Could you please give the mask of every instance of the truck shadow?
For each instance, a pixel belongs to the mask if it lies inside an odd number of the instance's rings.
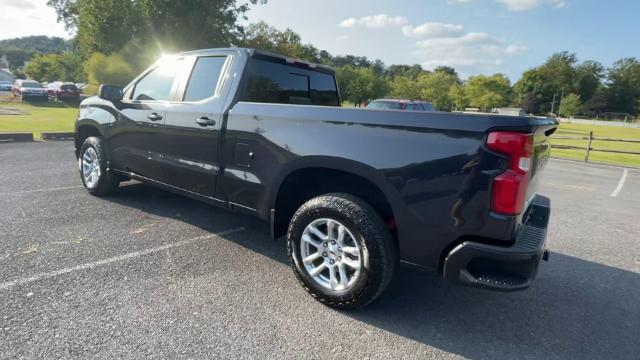
[[[531,289],[516,293],[500,293],[451,285],[434,276],[402,268],[388,289],[377,301],[362,310],[335,313],[346,321],[358,321],[425,345],[470,358],[605,358],[616,359],[637,358],[640,353],[640,274],[557,253],[552,253],[550,263],[543,263],[537,280]],[[246,248],[284,264],[288,264],[283,238],[275,242],[268,239],[268,224],[248,216],[231,212],[180,196],[171,194],[140,184],[133,184],[122,187],[120,194],[107,198],[111,201],[161,216],[177,219],[211,232],[242,226],[260,235],[239,241],[230,236],[226,238]],[[425,354],[406,354],[410,357],[429,357]]]

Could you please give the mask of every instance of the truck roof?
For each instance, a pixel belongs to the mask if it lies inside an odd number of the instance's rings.
[[[334,75],[335,73],[334,69],[326,65],[314,63],[301,59],[278,54],[254,48],[229,47],[231,48],[215,48],[203,49],[181,52],[182,55],[204,55],[219,51],[246,51],[252,58],[260,57],[264,57],[281,60],[289,64],[303,65],[311,69],[316,70]]]

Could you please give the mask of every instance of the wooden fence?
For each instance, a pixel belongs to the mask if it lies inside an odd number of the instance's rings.
[[[615,150],[609,149],[598,149],[592,147],[592,141],[608,141],[617,142],[636,143],[640,144],[640,140],[636,139],[619,139],[603,137],[599,137],[593,136],[593,132],[590,132],[588,137],[584,136],[566,136],[562,135],[552,136],[551,140],[552,139],[580,140],[588,141],[587,147],[583,147],[570,145],[556,145],[552,144],[552,148],[564,149],[585,150],[585,154],[584,161],[588,162],[590,151],[602,152],[615,153],[636,155],[640,155],[640,152],[636,151]]]

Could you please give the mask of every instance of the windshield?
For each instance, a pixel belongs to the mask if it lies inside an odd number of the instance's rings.
[[[26,81],[21,83],[21,86],[27,88],[42,88],[42,86],[40,83],[33,81]]]
[[[369,109],[402,109],[402,104],[398,102],[390,101],[373,101],[367,105],[368,110]]]

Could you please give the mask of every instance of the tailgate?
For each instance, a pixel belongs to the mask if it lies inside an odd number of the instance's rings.
[[[554,133],[557,127],[555,123],[551,124],[546,120],[536,127],[534,134],[534,152],[532,158],[530,176],[526,199],[531,199],[537,191],[542,172],[550,156],[551,150],[551,146],[548,138]]]

